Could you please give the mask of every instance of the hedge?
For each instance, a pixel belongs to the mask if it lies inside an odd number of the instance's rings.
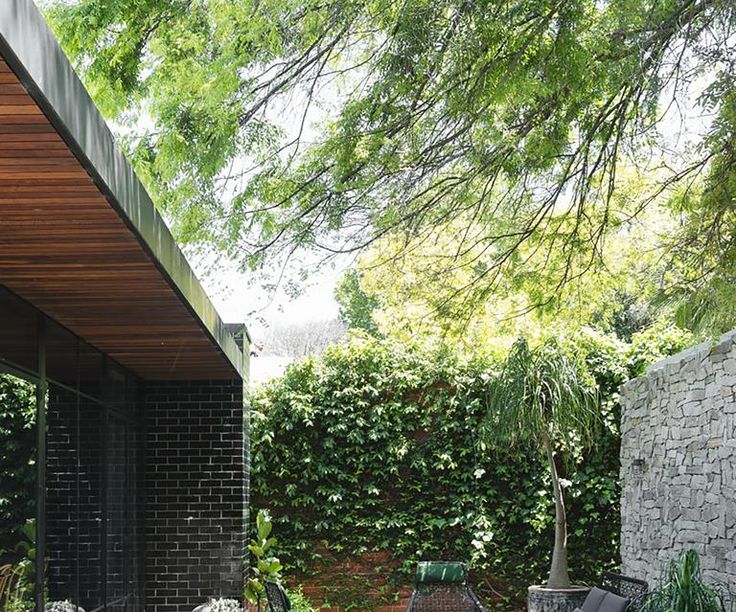
[[[477,434],[484,407],[484,394],[493,369],[493,360],[460,361],[447,351],[408,346],[356,335],[349,342],[329,348],[324,355],[291,365],[284,376],[259,389],[252,397],[252,515],[260,507],[272,511],[282,559],[289,570],[308,574],[326,551],[347,558],[369,551],[390,551],[405,579],[420,559],[461,559],[471,564],[475,576],[506,584],[512,594],[546,578],[553,535],[553,503],[546,469],[533,449],[503,455],[486,452]],[[679,349],[687,338],[680,333],[648,334],[629,346],[590,332],[577,340],[601,389],[601,414],[604,425],[599,445],[589,453],[576,452],[575,466],[566,474],[571,574],[574,580],[589,583],[617,563],[619,534],[618,435],[619,410],[617,388],[651,360]]]

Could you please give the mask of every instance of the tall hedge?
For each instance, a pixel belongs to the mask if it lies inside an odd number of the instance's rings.
[[[477,435],[489,376],[494,374],[491,360],[461,362],[446,351],[429,350],[356,336],[346,344],[331,347],[323,356],[292,365],[284,376],[256,392],[252,399],[252,487],[254,508],[269,508],[274,515],[282,560],[293,570],[308,572],[324,547],[347,557],[367,551],[388,550],[400,563],[399,571],[409,572],[418,559],[462,559],[472,564],[475,575],[501,581],[518,590],[545,579],[553,537],[553,503],[546,468],[535,453],[495,454],[487,453]],[[631,346],[590,334],[578,340],[601,389],[601,415],[605,424],[598,446],[588,454],[576,453],[576,465],[566,475],[569,512],[571,573],[574,580],[589,582],[617,562],[619,529],[618,441],[618,387],[653,358],[680,348],[684,339],[678,334],[649,336]]]

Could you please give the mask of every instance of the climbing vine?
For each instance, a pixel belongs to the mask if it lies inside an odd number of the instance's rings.
[[[485,407],[484,396],[495,367],[491,359],[459,360],[451,352],[355,336],[347,343],[331,347],[323,356],[292,365],[285,375],[256,392],[252,398],[252,488],[254,509],[270,508],[279,534],[279,555],[289,571],[309,573],[326,554],[351,557],[372,551],[388,551],[396,562],[393,572],[407,576],[419,559],[458,559],[470,562],[476,579],[487,578],[514,591],[544,579],[552,540],[553,504],[546,472],[535,454],[519,450],[515,455],[488,452],[479,441],[478,425]],[[575,466],[566,473],[570,531],[570,559],[573,580],[593,582],[601,571],[616,564],[619,537],[618,436],[619,410],[617,388],[630,377],[638,375],[648,361],[680,348],[686,338],[674,331],[641,336],[628,345],[591,333],[576,338],[601,389],[601,415],[605,424],[599,443],[591,453],[574,452]]]

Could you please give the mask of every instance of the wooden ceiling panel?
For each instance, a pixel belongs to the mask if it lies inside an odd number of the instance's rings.
[[[67,328],[144,379],[183,379],[232,378],[236,373],[225,355],[204,329],[139,240],[104,195],[32,97],[4,61],[0,60],[0,282]]]

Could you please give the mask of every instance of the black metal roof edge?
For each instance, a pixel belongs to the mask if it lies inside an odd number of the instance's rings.
[[[34,99],[95,181],[110,203],[144,248],[185,305],[241,377],[247,377],[247,366],[242,353],[220,318],[145,189],[115,141],[110,130],[33,0],[0,0],[0,52]]]

